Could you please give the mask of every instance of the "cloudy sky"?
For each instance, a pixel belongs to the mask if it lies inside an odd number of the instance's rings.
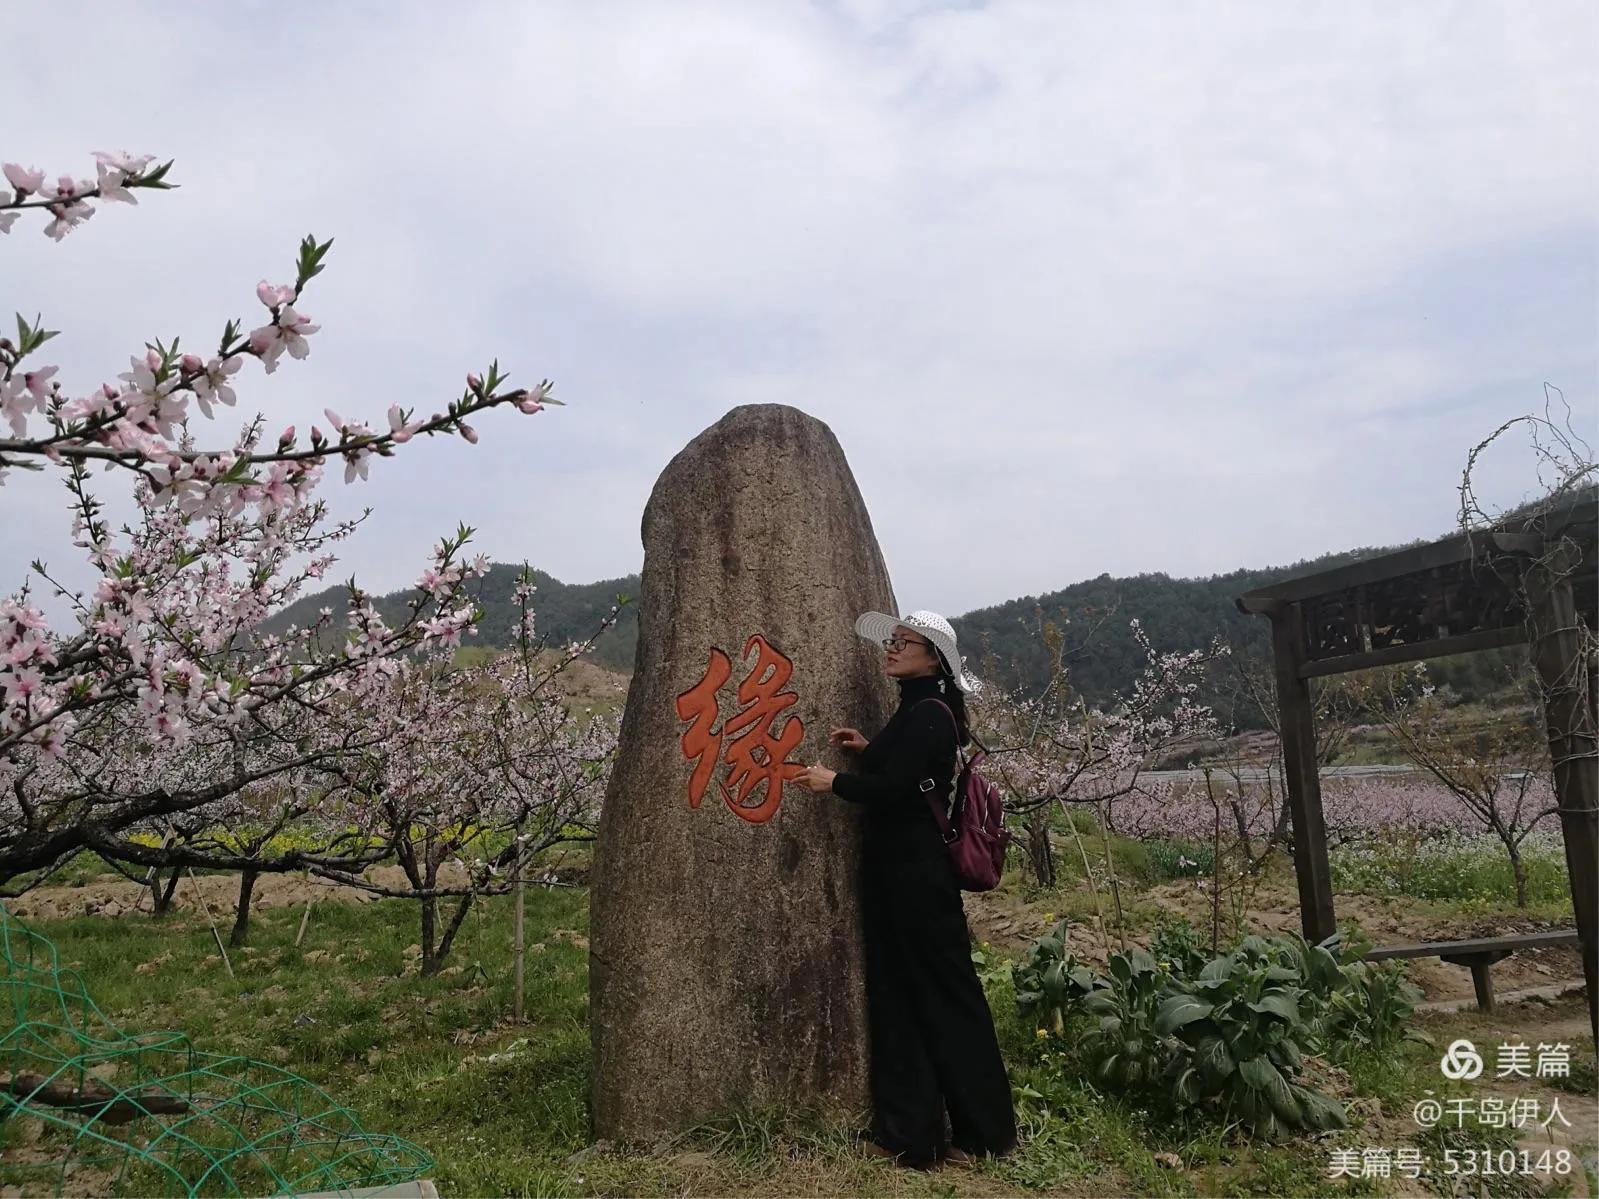
[[[436,536],[468,520],[484,552],[581,583],[640,568],[639,515],[659,471],[688,440],[741,402],[791,403],[831,425],[851,460],[903,605],[960,612],[1109,572],[1201,575],[1448,532],[1466,451],[1509,416],[1543,410],[1546,380],[1564,389],[1575,430],[1596,444],[1598,8],[1589,3],[948,3],[887,0],[660,2],[84,4],[7,5],[8,58],[0,77],[0,159],[88,175],[94,149],[128,149],[173,158],[181,190],[106,209],[57,247],[25,222],[0,243],[0,309],[44,312],[69,392],[88,392],[155,335],[209,346],[230,315],[258,321],[257,280],[289,281],[296,240],[310,230],[337,243],[301,307],[322,325],[308,362],[245,374],[240,403],[303,429],[326,407],[376,420],[392,401],[432,411],[495,355],[523,382],[551,376],[568,408],[480,420],[481,445],[425,441],[354,487],[328,486],[340,510],[376,509],[341,563],[379,591],[408,584]],[[13,473],[0,496],[0,591],[20,583],[29,558],[69,563],[62,493]],[[1486,498],[1507,505],[1537,488],[1534,457],[1521,436],[1488,458]]]

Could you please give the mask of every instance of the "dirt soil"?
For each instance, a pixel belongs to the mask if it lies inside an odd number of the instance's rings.
[[[78,885],[39,887],[5,903],[9,911],[19,919],[50,919],[92,915],[115,917],[151,912],[150,889],[128,879],[107,874]],[[366,891],[296,874],[267,874],[257,878],[252,895],[252,910],[298,905],[311,901],[367,903],[378,897]],[[231,921],[238,895],[239,879],[233,875],[199,875],[182,878],[172,900],[174,910],[195,909],[197,890],[215,919]],[[406,888],[405,875],[399,866],[380,866],[367,871],[365,877],[375,884],[395,888]],[[449,886],[465,882],[464,871],[448,864],[440,870],[442,885]]]

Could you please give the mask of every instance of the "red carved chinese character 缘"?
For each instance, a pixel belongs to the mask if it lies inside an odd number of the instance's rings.
[[[728,655],[713,646],[705,674],[696,685],[676,696],[676,709],[681,720],[692,722],[680,739],[685,756],[695,762],[689,785],[689,807],[697,809],[718,759],[730,767],[719,789],[729,809],[750,823],[765,823],[775,814],[780,803],[783,783],[803,770],[802,765],[785,760],[804,738],[804,724],[798,717],[787,717],[780,731],[774,732],[772,722],[799,698],[782,690],[793,675],[793,663],[758,633],[745,642],[743,657],[747,661],[754,650],[757,662],[736,691],[741,708],[719,731],[714,727],[719,714],[718,691],[732,674]]]

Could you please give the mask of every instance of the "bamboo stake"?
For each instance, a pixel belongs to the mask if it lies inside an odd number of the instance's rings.
[[[514,985],[513,1020],[519,1023],[524,1019],[525,908],[524,838],[519,834],[517,840],[514,919]]]
[[[1111,943],[1098,887],[1094,879],[1091,867],[1082,838],[1075,825],[1071,810],[1063,799],[1058,801],[1066,819],[1075,844],[1079,851],[1086,879],[1093,897],[1103,945],[1108,956],[1111,951]]]
[[[1118,938],[1122,952],[1127,952],[1126,921],[1119,889],[1119,879],[1115,869],[1111,844],[1109,838],[1109,805],[1107,804],[1100,827],[1105,865],[1108,875],[1113,904],[1118,924]]]
[[[311,910],[315,900],[314,894],[309,893],[294,943],[295,949],[300,947],[305,935]],[[303,875],[303,881],[308,887],[309,881],[309,873],[308,868]]]
[[[191,867],[186,867],[186,872],[191,881],[191,888],[194,892],[201,908],[207,919],[230,979],[236,978],[227,951],[196,878]]]

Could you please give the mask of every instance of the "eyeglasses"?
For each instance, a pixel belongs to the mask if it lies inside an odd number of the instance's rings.
[[[893,652],[897,652],[908,645],[917,645],[928,646],[932,644],[925,640],[915,640],[903,637],[894,637],[885,639],[881,643],[884,649]]]

